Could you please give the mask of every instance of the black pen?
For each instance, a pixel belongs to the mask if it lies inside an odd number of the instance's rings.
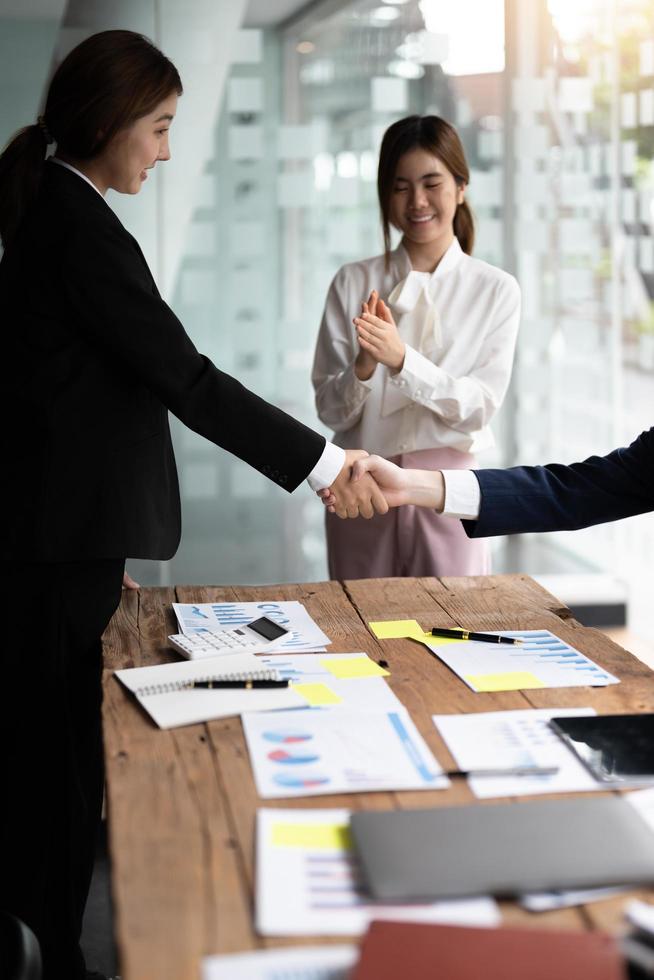
[[[523,638],[510,637],[499,635],[476,632],[460,629],[432,628],[431,631],[432,636],[447,638],[466,640],[471,640],[504,644],[519,645],[523,643]]]
[[[444,773],[449,777],[500,777],[504,776],[509,777],[516,776],[520,777],[554,775],[559,771],[559,767],[525,767],[476,769],[466,770],[451,770]]]
[[[222,680],[219,678],[213,680],[193,681],[184,685],[183,689],[271,689],[288,688],[289,684],[288,679],[277,680],[265,679],[235,680]]]

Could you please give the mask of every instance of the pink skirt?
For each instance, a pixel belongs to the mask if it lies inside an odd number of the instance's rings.
[[[490,557],[487,542],[483,539],[469,539],[458,519],[444,517],[427,508],[405,506],[391,509],[386,515],[375,515],[370,521],[363,518],[342,520],[333,514],[326,513],[326,528],[329,574],[333,580],[406,576],[460,576],[490,574]],[[472,469],[477,463],[473,455],[450,449],[433,449],[390,457],[391,461],[403,468],[416,469]]]

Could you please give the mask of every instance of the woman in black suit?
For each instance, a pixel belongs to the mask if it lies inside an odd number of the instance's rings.
[[[169,409],[193,430],[238,456],[290,492],[311,474],[324,487],[336,476],[342,516],[386,511],[386,503],[369,476],[367,487],[347,486],[354,458],[326,444],[324,438],[254,395],[200,354],[160,295],[139,247],[103,199],[107,189],[137,194],[155,162],[169,159],[168,132],[182,88],[176,68],[148,40],[131,32],[111,31],[90,37],[67,56],[53,77],[40,121],[17,134],[0,157],[0,234],[5,251],[0,266],[0,304],[6,369],[0,399],[4,425],[0,445],[5,468],[5,518],[0,536],[3,596],[16,595],[21,610],[8,609],[10,635],[3,643],[0,778],[6,804],[0,810],[0,905],[26,920],[42,943],[45,980],[77,980],[87,975],[78,944],[102,796],[101,695],[101,635],[118,603],[126,556],[165,560],[174,554],[180,537],[180,503],[168,421]],[[56,141],[56,155],[46,162],[46,146]]]

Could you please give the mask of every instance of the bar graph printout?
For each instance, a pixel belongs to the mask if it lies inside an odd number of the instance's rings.
[[[501,635],[520,638],[524,641],[522,645],[504,645],[475,641],[458,641],[441,644],[436,637],[427,643],[428,647],[444,662],[475,692],[517,690],[585,686],[605,686],[619,683],[619,679],[600,667],[578,650],[547,630],[501,631]]]
[[[256,930],[265,936],[334,935],[361,935],[372,918],[482,926],[494,926],[500,923],[499,909],[493,899],[486,897],[421,904],[394,904],[372,900],[363,890],[349,832],[349,811],[342,809],[260,809],[257,814],[256,877]]]
[[[571,717],[596,714],[591,707],[569,708],[557,708],[478,712],[467,714],[433,715],[433,720],[444,739],[459,768],[463,770],[524,769],[532,767],[551,767],[557,770],[551,774],[533,775],[503,775],[468,777],[468,784],[477,798],[486,798],[568,792],[597,791],[604,789],[550,726],[549,722],[552,717],[562,716]]]
[[[263,601],[259,602],[194,603],[173,603],[173,608],[178,621],[180,631],[186,635],[193,635],[204,632],[215,632],[242,626],[264,615],[290,631],[290,636],[274,649],[278,652],[311,651],[321,651],[331,642],[328,636],[320,629],[300,602],[296,601]]]

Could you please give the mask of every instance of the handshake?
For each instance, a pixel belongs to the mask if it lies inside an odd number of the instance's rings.
[[[341,518],[373,517],[374,513],[385,514],[390,508],[408,504],[427,507],[442,513],[444,504],[445,488],[441,471],[402,469],[391,462],[375,455],[368,455],[364,450],[347,450],[345,464],[331,487],[318,491],[318,495],[328,510]]]

